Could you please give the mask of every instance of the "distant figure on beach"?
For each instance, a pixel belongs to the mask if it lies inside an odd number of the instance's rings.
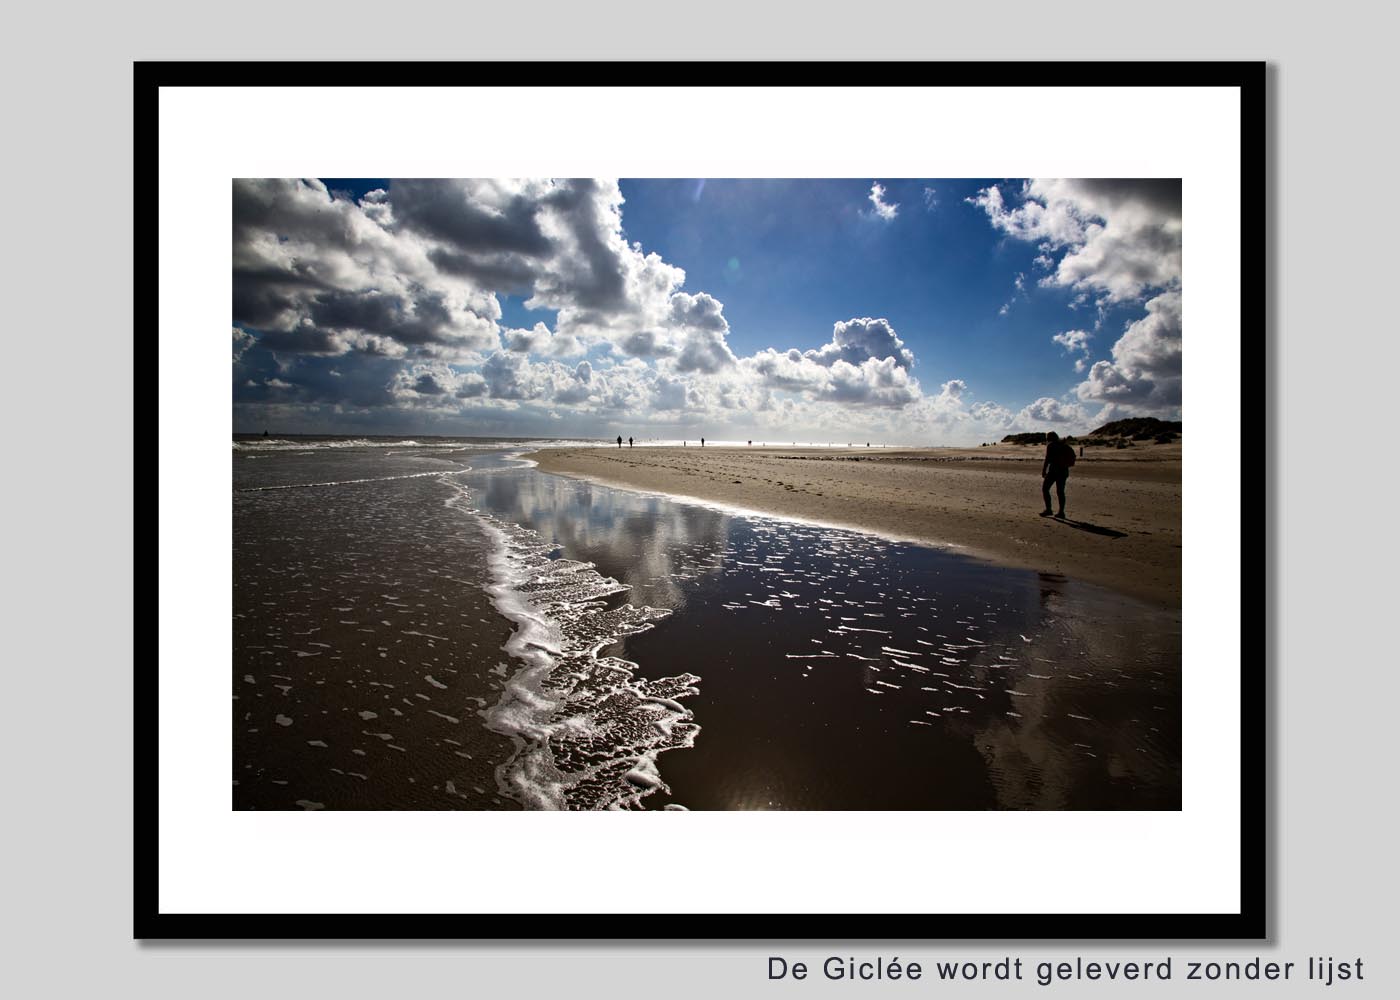
[[[1083,458],[1084,451],[1084,447],[1081,443],[1078,450],[1078,457]]]
[[[1042,491],[1045,507],[1040,516],[1048,516],[1052,515],[1050,489],[1052,484],[1055,485],[1059,509],[1056,517],[1065,518],[1065,488],[1070,469],[1075,464],[1076,458],[1074,449],[1061,441],[1056,433],[1052,431],[1047,434],[1047,447],[1042,472],[1043,478]]]
[[[622,444],[622,437],[619,435],[616,440],[617,444],[620,450]]]
[[[266,438],[269,437],[269,431],[265,429],[263,433],[262,437]]]
[[[633,438],[629,436],[628,440],[628,444],[629,448],[633,447]]]
[[[700,440],[701,447],[703,448],[705,444],[705,439],[702,437]]]
[[[752,439],[748,440],[748,446],[752,446]]]

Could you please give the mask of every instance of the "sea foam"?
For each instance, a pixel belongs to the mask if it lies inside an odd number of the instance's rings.
[[[646,630],[669,614],[669,610],[616,602],[631,588],[599,573],[592,563],[549,558],[558,548],[533,531],[466,506],[468,491],[458,487],[463,505],[481,520],[496,544],[489,563],[492,581],[488,588],[499,611],[517,626],[504,648],[518,664],[496,704],[482,711],[488,728],[513,739],[516,752],[496,771],[499,791],[529,808],[552,809],[636,808],[655,791],[671,792],[659,773],[658,757],[664,751],[692,746],[700,728],[679,700],[698,694],[699,677],[689,673],[657,679],[639,677],[637,663],[599,653],[620,639]]]

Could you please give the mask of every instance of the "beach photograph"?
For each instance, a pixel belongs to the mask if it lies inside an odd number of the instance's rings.
[[[236,178],[232,183],[232,810],[1180,810],[1182,806],[1182,198],[1179,178],[862,178],[834,179],[566,179]]]

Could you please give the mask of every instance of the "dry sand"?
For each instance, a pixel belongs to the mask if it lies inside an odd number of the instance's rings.
[[[950,545],[975,556],[1097,583],[1165,607],[1179,608],[1181,595],[1181,443],[1139,444],[1126,449],[1088,448],[1068,479],[1066,522],[1039,517],[1043,447],[1000,445],[985,448],[904,450],[847,448],[815,449],[759,447],[664,447],[544,449],[531,456],[543,471],[580,477],[630,489],[696,498],[739,508],[852,527],[924,544]]]

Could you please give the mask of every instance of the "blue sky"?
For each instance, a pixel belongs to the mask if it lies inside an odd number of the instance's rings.
[[[825,439],[838,429],[890,443],[958,445],[1051,426],[1073,432],[1121,414],[1180,416],[1180,186],[1174,181],[1060,181],[862,178],[845,180],[398,181],[392,179],[234,182],[234,417],[237,430],[527,434],[749,437],[754,435]]]
[[[1085,316],[1067,308],[1074,295],[1063,289],[1039,289],[1019,298],[1005,316],[998,311],[1014,294],[1016,275],[1034,273],[1035,245],[1005,237],[988,225],[986,213],[965,200],[998,180],[887,180],[885,200],[900,206],[889,222],[874,218],[866,179],[798,182],[708,180],[697,198],[693,181],[623,181],[625,233],[687,269],[687,284],[708,290],[724,301],[733,348],[742,355],[775,343],[803,345],[839,320],[861,315],[887,318],[920,360],[916,372],[965,378],[1001,398],[1041,396],[1058,381],[1062,390],[1075,382],[1046,332],[1083,324]],[[927,207],[923,191],[933,188],[936,205]]]

